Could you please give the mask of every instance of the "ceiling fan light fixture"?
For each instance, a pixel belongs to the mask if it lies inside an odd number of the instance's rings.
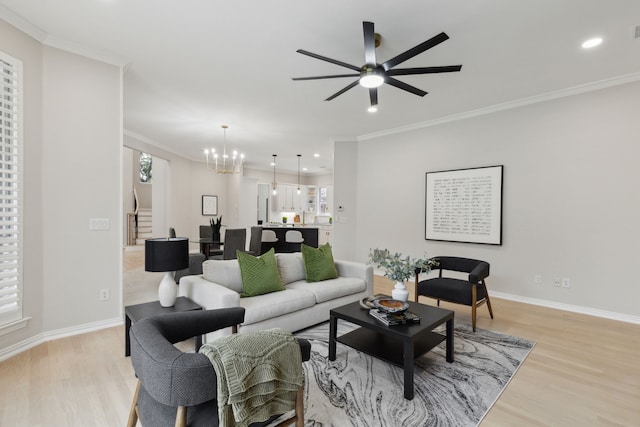
[[[371,68],[367,68],[362,71],[359,81],[360,85],[366,88],[376,88],[381,86],[384,82],[384,77],[378,73],[376,69]]]

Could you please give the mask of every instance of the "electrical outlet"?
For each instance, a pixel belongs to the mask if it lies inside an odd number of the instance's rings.
[[[568,278],[562,278],[562,285],[560,285],[564,288],[570,288],[570,279]]]
[[[103,301],[109,300],[110,296],[110,294],[109,289],[101,289],[100,292],[100,300]]]
[[[561,279],[559,278],[554,278],[553,281],[554,286],[556,287],[560,287],[561,285]]]
[[[534,283],[537,284],[541,284],[542,282],[541,276],[540,274],[536,274],[534,277]]]

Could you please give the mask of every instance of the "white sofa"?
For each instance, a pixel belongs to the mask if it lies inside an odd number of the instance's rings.
[[[373,266],[355,262],[336,260],[335,265],[340,277],[319,282],[307,283],[302,255],[297,253],[276,253],[279,275],[286,290],[250,297],[239,298],[242,291],[242,279],[238,260],[208,260],[203,263],[203,275],[182,276],[179,285],[179,295],[187,297],[207,309],[211,309],[240,306],[245,308],[245,322],[239,327],[239,332],[272,328],[277,327],[292,332],[329,320],[329,310],[373,294]],[[213,339],[220,334],[210,334],[204,341]]]

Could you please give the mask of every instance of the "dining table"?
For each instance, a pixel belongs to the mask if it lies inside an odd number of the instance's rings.
[[[221,247],[225,243],[221,240],[210,238],[200,238],[192,241],[196,243],[199,243],[200,247],[200,252],[204,254],[207,260],[212,255],[218,255],[223,253]]]

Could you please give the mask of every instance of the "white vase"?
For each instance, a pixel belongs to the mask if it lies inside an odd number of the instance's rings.
[[[177,297],[178,286],[177,286],[173,277],[172,272],[166,272],[159,286],[159,302],[162,307],[170,307],[174,305]]]
[[[408,301],[408,297],[409,293],[406,287],[402,281],[397,281],[395,286],[393,290],[392,291],[392,298],[396,300],[404,301],[404,302]]]

